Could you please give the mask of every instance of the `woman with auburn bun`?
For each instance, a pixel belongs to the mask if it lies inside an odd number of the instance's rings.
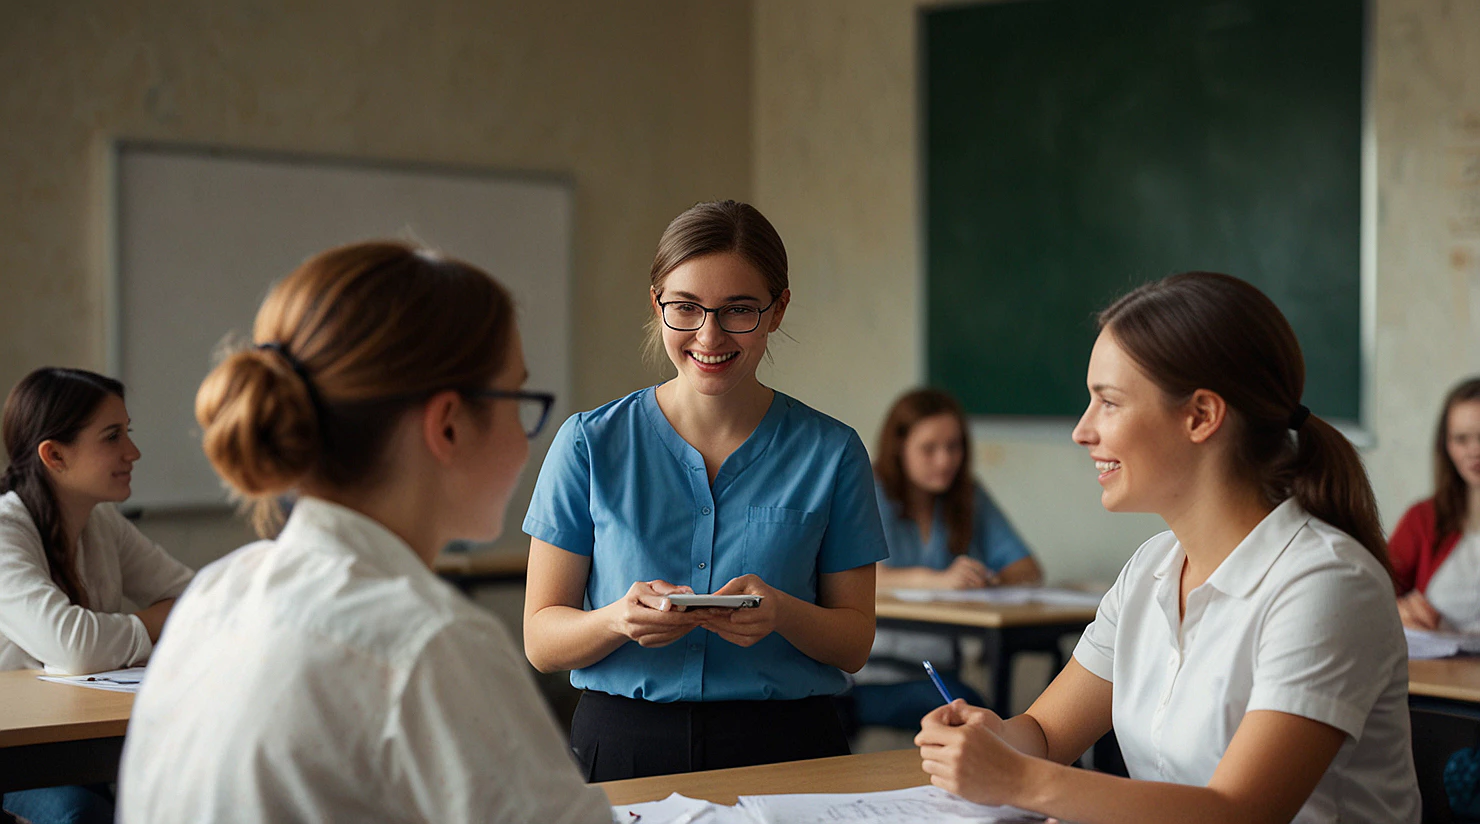
[[[784,244],[770,223],[747,203],[703,202],[677,216],[663,233],[650,274],[650,343],[659,346],[677,370],[677,377],[566,420],[547,455],[524,526],[531,539],[524,627],[526,654],[540,671],[570,669],[572,684],[584,690],[572,721],[572,744],[587,778],[597,781],[837,755],[849,751],[833,698],[866,660],[874,635],[874,564],[886,555],[866,451],[854,430],[759,382],[755,372],[791,300]],[[692,593],[759,596],[755,608],[671,609],[667,596]]]
[[[1274,303],[1251,285],[1226,275],[1195,271],[1148,283],[1104,310],[1086,376],[1091,401],[1073,434],[1095,462],[1106,510],[1157,513],[1171,529],[1144,543],[1124,568],[1064,669],[1025,714],[1007,720],[958,700],[927,715],[916,739],[932,783],[976,801],[1012,805],[1077,822],[1239,822],[1419,822],[1420,800],[1413,765],[1407,699],[1407,653],[1373,495],[1357,452],[1340,433],[1301,404],[1305,367],[1295,334]],[[1113,727],[1130,779],[1067,766]]]
[[[1448,629],[1480,633],[1480,378],[1471,378],[1454,387],[1446,398],[1437,424],[1433,450],[1434,496],[1411,507],[1400,520],[1389,541],[1398,594],[1398,610],[1405,626],[1425,630]]]
[[[877,586],[880,591],[896,589],[963,589],[1040,583],[1043,574],[1032,554],[982,485],[973,479],[970,466],[971,444],[965,413],[954,396],[929,388],[907,392],[892,405],[881,428],[873,463],[879,504],[889,548],[889,558],[877,565]],[[853,694],[859,724],[915,729],[921,716],[940,704],[940,695],[921,669],[921,660],[930,660],[953,695],[981,705],[980,694],[957,678],[956,645],[952,640],[932,633],[879,629],[868,665],[857,674]]]
[[[3,410],[3,436],[9,463],[0,481],[0,670],[41,669],[70,675],[132,667],[148,660],[175,601],[194,573],[142,534],[112,506],[130,497],[133,464],[141,457],[129,434],[130,421],[124,401],[124,387],[116,380],[84,370],[46,367],[31,372],[11,390]],[[35,824],[58,822],[111,822],[115,811],[109,788],[69,786],[5,793],[3,810]],[[144,608],[127,611],[125,600]]]
[[[299,496],[280,535],[244,547],[204,569],[178,603],[168,642],[156,656],[133,710],[120,776],[120,821],[154,824],[181,822],[479,821],[610,822],[610,809],[602,792],[583,785],[561,735],[509,635],[491,615],[465,599],[429,569],[438,553],[451,539],[492,540],[500,531],[505,507],[553,396],[524,390],[527,373],[510,295],[488,275],[465,263],[400,243],[368,242],[336,248],[313,257],[272,288],[256,317],[253,346],[229,354],[205,379],[195,401],[206,454],[227,484],[255,508],[259,528],[272,523],[277,496],[292,492]]]

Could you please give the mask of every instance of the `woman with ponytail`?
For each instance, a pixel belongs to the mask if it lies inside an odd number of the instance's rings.
[[[129,437],[123,386],[116,380],[78,369],[40,368],[27,376],[11,390],[3,411],[3,436],[9,463],[0,481],[0,670],[41,668],[60,673],[96,672],[132,666],[148,660],[175,599],[191,580],[192,571],[145,537],[110,505],[129,498],[132,466],[141,456]],[[55,821],[111,821],[113,809],[105,788],[61,787],[5,794],[4,810],[38,824]],[[125,599],[144,608],[126,612]]]
[[[1399,612],[1405,626],[1422,630],[1451,629],[1469,632],[1480,632],[1480,378],[1471,378],[1452,388],[1444,402],[1433,443],[1434,497],[1413,505],[1400,520],[1389,543],[1397,587]]]
[[[133,710],[120,776],[120,822],[469,821],[610,822],[610,809],[601,791],[585,786],[519,652],[501,624],[438,578],[429,567],[451,539],[492,540],[501,532],[505,506],[554,396],[523,390],[527,374],[510,295],[488,275],[465,263],[399,243],[360,243],[316,255],[272,289],[256,317],[253,346],[230,354],[207,376],[195,400],[207,457],[227,484],[255,508],[263,531],[275,523],[275,501],[286,492],[300,496],[277,538],[251,544],[203,570],[177,607],[170,642],[155,659]]]
[[[926,715],[916,740],[933,783],[977,801],[1013,805],[1080,822],[1418,822],[1420,814],[1407,710],[1407,655],[1374,499],[1359,457],[1345,437],[1301,404],[1305,366],[1294,332],[1272,301],[1252,286],[1226,275],[1193,272],[1144,285],[1104,310],[1088,370],[1089,405],[1073,434],[1095,462],[1106,509],[1157,513],[1171,529],[1147,541],[1128,562],[1064,670],[1026,713],[1008,720],[958,701]],[[1067,767],[1112,726],[1125,757],[1130,779]]]

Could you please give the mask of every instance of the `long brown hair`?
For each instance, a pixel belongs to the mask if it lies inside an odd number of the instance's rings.
[[[485,273],[466,263],[399,242],[365,242],[332,249],[313,257],[272,288],[257,315],[252,336],[259,346],[231,352],[205,379],[196,396],[196,416],[203,429],[203,449],[218,473],[252,507],[258,531],[266,535],[277,523],[276,497],[308,479],[341,490],[370,488],[382,478],[386,442],[403,413],[435,392],[451,389],[468,391],[467,400],[476,410],[485,408],[471,393],[486,387],[505,364],[513,332],[514,306],[506,290]]]
[[[31,372],[10,391],[3,410],[3,436],[9,464],[0,480],[0,494],[14,491],[21,500],[39,532],[52,579],[72,603],[88,608],[89,598],[77,567],[76,547],[66,534],[55,489],[37,450],[47,440],[70,445],[93,418],[108,395],[124,398],[124,387],[119,381],[86,370],[44,367]]]
[[[963,460],[949,486],[939,497],[943,505],[943,515],[947,530],[947,545],[952,555],[963,555],[968,551],[973,531],[975,498],[971,475],[971,442],[964,410],[955,398],[940,390],[925,388],[909,392],[899,398],[890,409],[880,431],[873,469],[887,499],[899,505],[902,515],[913,520],[922,514],[911,511],[908,491],[910,483],[903,466],[904,445],[913,427],[923,419],[943,414],[951,415],[959,425]]]
[[[1259,485],[1271,506],[1292,497],[1308,512],[1345,532],[1364,545],[1392,574],[1375,499],[1361,459],[1353,446],[1334,427],[1301,406],[1306,368],[1297,338],[1285,317],[1268,297],[1248,283],[1228,275],[1190,271],[1144,285],[1116,301],[1099,316],[1100,325],[1168,397],[1180,403],[1201,388],[1217,393],[1228,404],[1238,440],[1234,464]]]
[[[1435,542],[1440,544],[1445,537],[1464,529],[1468,515],[1468,487],[1450,458],[1447,447],[1449,437],[1448,416],[1453,407],[1460,403],[1480,400],[1480,378],[1470,378],[1455,386],[1446,396],[1436,428],[1433,457],[1434,479],[1434,504],[1436,519]]]
[[[669,274],[686,261],[707,255],[728,252],[736,254],[758,271],[765,281],[770,297],[774,299],[789,287],[787,254],[783,242],[772,224],[751,204],[731,200],[697,203],[674,218],[662,233],[650,272],[650,285],[653,292],[660,295]],[[648,319],[644,349],[646,360],[656,364],[662,360],[661,321],[655,313]]]

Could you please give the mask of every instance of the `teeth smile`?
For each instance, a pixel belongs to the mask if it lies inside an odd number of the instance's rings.
[[[736,356],[739,352],[732,352],[721,355],[703,355],[692,352],[687,353],[697,361],[709,365],[719,364],[729,360]]]
[[[1116,461],[1095,461],[1095,467],[1102,473],[1111,471],[1120,468],[1120,463]]]

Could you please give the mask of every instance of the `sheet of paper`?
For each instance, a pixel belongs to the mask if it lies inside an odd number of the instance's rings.
[[[739,807],[749,812],[759,824],[838,824],[842,822],[857,824],[895,824],[899,822],[927,821],[936,824],[986,824],[990,822],[1005,824],[1027,824],[1045,821],[1042,816],[1014,808],[979,805],[962,799],[934,786],[922,786],[903,790],[853,794],[811,794],[744,796],[739,797]]]
[[[1098,606],[1103,595],[1074,590],[1040,587],[1014,586],[1003,586],[980,589],[960,590],[896,589],[892,594],[900,600],[915,602],[942,602],[981,603],[1001,605],[1020,605],[1034,603],[1055,606],[1092,608]]]
[[[1408,644],[1409,658],[1414,659],[1434,659],[1461,655],[1480,654],[1480,634],[1419,630],[1405,627],[1405,635]]]
[[[145,666],[74,676],[60,676],[46,675],[38,676],[40,680],[105,690],[134,693],[138,691],[146,670]]]
[[[756,824],[755,820],[738,807],[715,804],[706,800],[689,798],[675,792],[666,798],[659,801],[613,806],[613,824]]]

